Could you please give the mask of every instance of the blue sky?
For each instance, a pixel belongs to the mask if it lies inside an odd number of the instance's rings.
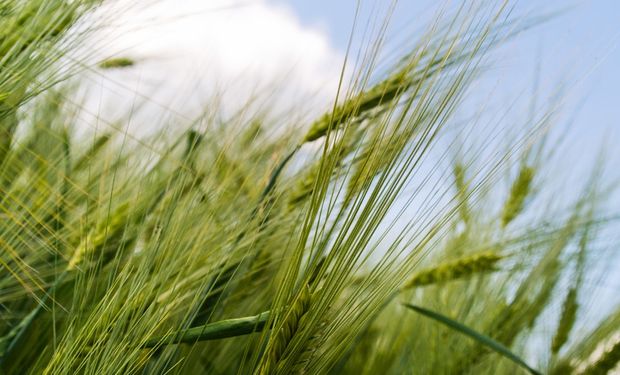
[[[620,176],[615,167],[620,161],[620,63],[620,0],[554,1],[523,0],[510,2],[514,7],[511,14],[517,19],[560,13],[544,23],[522,33],[493,54],[489,71],[476,83],[478,88],[468,103],[471,113],[482,105],[488,106],[490,116],[504,112],[515,100],[517,104],[507,120],[523,127],[529,114],[534,90],[537,104],[535,113],[542,115],[556,104],[559,89],[562,104],[555,125],[558,134],[565,133],[565,140],[547,171],[545,178],[559,187],[552,194],[570,199],[580,192],[579,186],[584,182],[601,152],[606,155],[607,171],[603,178],[605,183],[614,185]],[[267,0],[271,4],[288,9],[297,16],[304,27],[315,28],[326,34],[334,48],[345,53],[358,0]],[[439,7],[444,5],[449,9],[456,9],[460,1],[400,0],[390,20],[390,35],[392,40],[402,40],[409,35],[415,38],[435,16]],[[358,19],[363,21],[381,14],[391,2],[368,0],[361,2],[361,14]],[[617,212],[620,207],[620,193],[607,199],[607,207]],[[563,131],[570,125],[570,132]]]
[[[515,2],[514,15],[534,16],[564,9],[562,14],[539,26],[522,34],[502,52],[501,59],[496,66],[498,83],[503,95],[517,94],[528,85],[533,85],[536,65],[540,65],[540,94],[542,98],[551,93],[561,84],[568,85],[567,111],[576,106],[581,106],[576,119],[576,133],[592,141],[599,140],[620,125],[620,96],[618,92],[620,85],[620,1],[613,0],[569,1],[554,1],[523,0]],[[269,0],[274,4],[290,8],[305,26],[317,28],[326,32],[335,48],[345,51],[354,17],[357,0]],[[459,2],[451,2],[420,0],[400,0],[391,19],[392,36],[396,36],[398,30],[408,30],[412,33],[431,19],[439,4],[454,8]],[[363,1],[361,19],[366,19],[372,11],[385,8],[389,1]],[[620,140],[616,134],[613,139]]]
[[[109,114],[111,123],[127,111],[126,105],[136,98],[136,91],[149,100],[148,123],[179,114],[186,120],[199,113],[214,94],[221,106],[232,108],[243,104],[258,91],[277,93],[285,111],[295,104],[304,111],[310,107],[309,118],[323,112],[333,101],[358,2],[354,0],[186,0],[146,0],[148,7],[129,10],[132,0],[122,0],[114,16],[116,36],[103,38],[104,45],[95,49],[103,58],[116,54],[131,56],[140,63],[132,70],[107,72],[95,79],[95,86],[104,86],[109,92],[106,110],[99,110],[99,99],[92,100],[95,112]],[[514,0],[512,14],[515,19],[526,19],[559,11],[564,12],[544,23],[522,33],[492,54],[488,71],[476,83],[465,109],[471,112],[484,106],[491,115],[502,114],[517,100],[506,126],[523,126],[528,122],[532,97],[536,98],[537,108],[534,112],[540,115],[552,108],[554,94],[562,88],[562,116],[558,120],[558,128],[572,122],[572,129],[560,154],[562,162],[553,173],[572,174],[574,178],[583,180],[602,146],[606,146],[607,160],[612,166],[620,161],[620,94],[620,47],[620,0],[562,1]],[[440,5],[455,10],[461,1],[400,0],[396,4],[388,29],[388,49],[407,53],[407,48],[402,42],[413,42],[433,19]],[[369,20],[381,25],[391,0],[361,0],[356,33],[358,37],[374,25]],[[309,98],[316,99],[316,106],[310,105]],[[607,182],[619,177],[610,174]],[[620,207],[620,196],[616,201],[614,207]],[[555,181],[563,181],[555,176],[548,176]],[[268,105],[278,107],[272,100]]]
[[[126,8],[131,1],[121,1],[122,12],[118,13],[119,24],[127,23],[131,33],[119,31],[110,48],[98,47],[104,56],[119,52],[131,55],[140,61],[138,68],[126,73],[112,73],[105,81],[109,84],[116,79],[131,85],[130,93],[139,89],[150,97],[157,96],[144,82],[155,82],[162,85],[181,82],[192,87],[199,81],[214,82],[229,89],[240,82],[261,80],[267,82],[280,78],[291,83],[292,92],[300,92],[302,97],[318,90],[324,100],[332,97],[353,21],[357,0],[212,0],[208,2],[201,0],[160,0],[158,6],[149,6],[148,11],[128,12]],[[589,148],[596,149],[603,138],[620,141],[617,122],[620,117],[619,95],[617,91],[620,86],[620,27],[620,0],[558,1],[519,0],[510,2],[516,5],[513,13],[516,18],[534,16],[565,9],[563,14],[519,36],[499,51],[484,81],[487,88],[492,87],[499,107],[519,96],[530,98],[535,79],[535,66],[540,65],[539,105],[544,109],[547,97],[562,85],[566,87],[565,112],[576,115],[574,135],[587,138]],[[432,19],[441,3],[454,10],[460,1],[399,0],[391,19],[389,33],[392,40],[412,40]],[[362,0],[358,37],[367,26],[363,21],[374,18],[380,22],[391,0]],[[135,27],[136,19],[153,17],[158,21]],[[231,96],[239,102],[237,92],[248,92],[248,87],[241,87]],[[407,51],[397,43],[392,43],[391,48]],[[176,86],[168,92],[181,92]],[[283,78],[283,71],[292,73]]]

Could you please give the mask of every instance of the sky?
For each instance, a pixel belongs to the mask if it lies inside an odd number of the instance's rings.
[[[190,114],[199,110],[210,97],[217,95],[221,105],[231,107],[265,91],[277,92],[275,106],[297,104],[307,107],[311,98],[319,112],[334,99],[356,11],[358,0],[212,0],[207,2],[198,0],[146,0],[138,1],[120,0],[111,20],[111,35],[99,36],[98,57],[126,54],[139,62],[135,69],[102,73],[100,79],[94,78],[98,87],[105,86],[117,93],[126,93],[107,99],[109,110],[100,112],[120,114],[125,108],[125,96],[140,93],[172,112]],[[549,107],[549,98],[561,88],[565,112],[572,114],[576,134],[591,148],[599,147],[603,139],[620,141],[617,122],[620,117],[617,89],[620,85],[620,30],[617,26],[620,16],[620,2],[614,0],[558,1],[541,2],[536,0],[511,1],[516,19],[561,12],[542,24],[519,35],[500,49],[480,85],[491,90],[499,108],[519,96],[531,98],[535,90],[539,111]],[[459,1],[399,0],[390,16],[386,50],[406,52],[404,46],[422,32],[439,9],[456,9]],[[360,2],[353,52],[365,42],[358,42],[365,31],[385,21],[391,1],[364,0]],[[191,97],[169,94],[192,91]]]
[[[184,127],[205,110],[225,117],[255,99],[255,108],[284,113],[289,123],[306,123],[332,105],[337,93],[341,73],[351,38],[347,73],[351,73],[357,52],[371,44],[373,32],[389,21],[384,46],[386,60],[403,55],[441,11],[454,13],[461,1],[402,0],[395,2],[384,0],[209,0],[116,0],[103,9],[104,26],[86,52],[96,61],[114,56],[125,56],[136,60],[136,65],[130,69],[97,71],[88,76],[90,93],[85,106],[92,115],[85,123],[87,128],[119,123],[132,111],[132,120],[122,130],[139,136],[163,127]],[[532,124],[536,118],[556,109],[563,115],[554,117],[554,128],[571,128],[559,154],[560,163],[548,178],[560,181],[583,180],[603,149],[609,164],[620,163],[620,110],[618,90],[620,86],[620,27],[620,0],[547,1],[525,0],[510,1],[510,14],[515,20],[546,19],[505,42],[492,52],[484,73],[474,84],[460,115],[465,119],[483,108],[490,117],[506,114],[503,126],[518,129]],[[620,207],[619,197],[611,201],[614,207]],[[619,176],[610,174],[606,181],[614,181]]]
[[[206,109],[219,114],[231,114],[254,98],[265,98],[257,107],[287,114],[290,123],[303,123],[322,113],[334,102],[351,34],[353,38],[349,61],[350,67],[357,51],[370,43],[367,33],[389,21],[385,49],[394,56],[402,55],[435,18],[439,10],[454,11],[462,1],[401,0],[394,3],[387,0],[221,0],[117,0],[101,11],[106,15],[103,30],[95,35],[95,48],[88,49],[95,61],[113,56],[128,56],[136,61],[135,68],[91,74],[87,107],[93,116],[85,121],[87,127],[118,123],[139,105],[142,109],[123,130],[138,136],[163,127],[185,126]],[[530,113],[541,116],[560,105],[556,127],[571,127],[560,154],[561,163],[549,178],[566,181],[583,179],[603,148],[610,165],[620,163],[620,110],[618,90],[620,86],[620,27],[620,0],[547,1],[513,0],[509,9],[513,19],[533,19],[552,14],[546,21],[521,33],[494,51],[484,75],[477,80],[465,106],[464,118],[483,107],[491,116],[510,112],[506,126],[522,127],[531,122]],[[619,197],[613,200],[613,207],[620,207]],[[610,175],[608,181],[619,177]]]
[[[536,100],[534,113],[541,115],[555,106],[557,101],[561,102],[556,128],[568,129],[557,166],[556,175],[548,178],[560,181],[575,181],[575,186],[587,175],[601,153],[605,153],[607,161],[612,167],[620,163],[620,46],[620,1],[614,0],[552,1],[520,0],[510,2],[510,13],[516,20],[551,15],[546,21],[521,33],[493,53],[489,69],[476,84],[479,97],[472,97],[468,105],[475,108],[485,105],[490,113],[500,113],[513,104],[517,110],[513,110],[508,119],[515,122],[515,127],[527,120],[525,113],[531,112],[532,98]],[[359,25],[356,32],[367,27],[365,21],[379,16],[391,1],[323,0],[269,0],[270,4],[290,9],[299,19],[302,25],[323,32],[337,51],[346,51],[356,11]],[[401,0],[396,2],[390,17],[387,44],[398,50],[402,42],[418,35],[435,17],[439,9],[454,10],[463,2],[456,1]],[[616,196],[608,199],[609,207],[620,207],[620,197]],[[605,178],[608,183],[617,179],[619,175],[609,172]],[[578,191],[568,183],[568,190]]]
[[[580,105],[578,127],[585,136],[593,132],[598,134],[619,127],[620,110],[618,89],[620,85],[620,2],[615,0],[555,1],[521,0],[512,2],[514,6],[513,14],[526,17],[561,12],[548,21],[518,36],[502,54],[502,60],[494,67],[498,74],[494,76],[503,87],[501,95],[509,96],[519,92],[523,85],[532,85],[535,80],[535,71],[539,68],[541,98],[561,85],[567,85],[571,102]],[[291,9],[299,18],[303,26],[320,30],[326,34],[334,47],[342,52],[346,50],[358,0],[316,0],[312,1],[298,0],[270,0],[271,4]],[[438,9],[437,4],[444,4],[448,8],[457,8],[459,1],[399,0],[390,20],[393,37],[410,32],[415,32],[420,25],[430,20]],[[360,6],[363,20],[373,9],[374,2],[366,1]]]
[[[122,130],[139,136],[162,127],[185,127],[204,110],[227,116],[258,97],[256,108],[285,113],[284,119],[292,123],[306,123],[333,104],[350,40],[353,35],[348,64],[350,74],[357,52],[373,42],[367,34],[388,22],[384,51],[387,58],[402,56],[441,11],[449,13],[456,10],[461,1],[402,0],[395,2],[387,0],[187,0],[116,0],[102,10],[103,28],[94,37],[94,47],[87,50],[94,61],[114,56],[128,56],[137,62],[131,69],[96,71],[88,76],[90,93],[85,106],[92,115],[85,123],[87,128],[122,122],[125,116],[139,106],[142,110]],[[556,170],[548,171],[550,180],[567,181],[563,187],[574,193],[573,182],[581,183],[602,151],[611,166],[620,162],[620,96],[617,91],[620,86],[620,0],[547,1],[515,0],[510,2],[510,16],[515,20],[546,19],[493,50],[485,72],[469,92],[461,117],[465,119],[484,107],[489,117],[506,115],[501,126],[517,129],[530,125],[534,119],[556,109],[563,115],[554,117],[554,129],[571,128],[555,157],[559,159]],[[609,200],[610,206],[620,207],[620,196]],[[613,182],[620,176],[609,173],[605,181]],[[571,196],[558,190],[558,196]]]
[[[95,48],[88,49],[92,62],[114,56],[126,56],[136,61],[136,65],[130,69],[105,71],[97,71],[87,77],[92,81],[91,90],[104,96],[89,95],[90,107],[95,114],[107,116],[107,122],[123,116],[127,113],[127,104],[139,102],[149,109],[144,112],[155,119],[161,119],[163,114],[189,121],[203,110],[206,103],[217,104],[220,111],[229,113],[256,96],[267,98],[269,105],[277,109],[297,105],[324,107],[335,96],[344,53],[334,45],[326,33],[305,26],[291,8],[270,4],[262,0],[253,0],[240,5],[230,0],[214,0],[206,2],[199,0],[145,0],[141,1],[119,0],[101,9],[104,28],[93,36]]]

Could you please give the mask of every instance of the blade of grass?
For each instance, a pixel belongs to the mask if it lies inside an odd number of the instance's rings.
[[[501,355],[512,361],[525,369],[530,373],[534,375],[542,375],[541,373],[528,365],[525,361],[515,354],[508,348],[493,339],[474,330],[458,322],[438,313],[412,304],[402,304],[406,307],[418,313],[441,323],[457,331],[466,335],[491,349]]]

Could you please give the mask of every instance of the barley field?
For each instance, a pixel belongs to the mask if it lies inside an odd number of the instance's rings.
[[[462,118],[460,110],[471,107],[476,84],[498,63],[493,52],[556,15],[522,16],[513,14],[511,1],[474,1],[440,13],[405,46],[384,54],[386,20],[359,26],[369,34],[362,46],[348,50],[333,100],[319,110],[299,106],[270,113],[270,91],[247,100],[234,111],[220,109],[213,95],[199,114],[153,119],[135,98],[128,113],[111,122],[87,104],[88,76],[135,70],[146,62],[129,55],[99,56],[88,46],[114,17],[101,11],[106,4],[96,0],[5,0],[0,8],[0,374],[620,374],[620,304],[612,297],[618,289],[618,210],[611,204],[617,185],[613,159],[602,150],[580,150],[595,157],[575,180],[563,179],[561,171],[572,171],[562,139],[569,130],[559,115],[572,110],[563,106],[561,95],[531,115],[514,118],[492,108],[476,108],[474,117]],[[137,124],[142,131],[130,132],[127,124]]]

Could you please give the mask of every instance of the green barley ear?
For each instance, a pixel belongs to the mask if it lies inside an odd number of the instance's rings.
[[[580,375],[599,375],[612,374],[612,372],[620,362],[620,340],[616,340],[614,344],[601,355],[598,360],[583,371]]]
[[[407,281],[402,289],[405,290],[428,285],[441,283],[471,276],[477,274],[492,272],[497,270],[497,263],[505,257],[495,252],[485,252],[477,254],[466,256],[451,262],[447,262],[436,267],[420,271]]]
[[[453,168],[453,172],[455,181],[455,185],[457,190],[457,196],[459,208],[459,212],[463,222],[468,223],[470,218],[470,214],[468,202],[468,192],[469,188],[466,180],[465,169],[464,165],[460,163],[456,163]]]
[[[443,50],[438,48],[437,52],[429,57],[426,50],[414,51],[391,70],[395,72],[366,91],[347,99],[343,104],[337,105],[333,111],[325,114],[312,124],[308,132],[303,139],[303,143],[314,141],[323,137],[331,130],[337,129],[348,121],[358,124],[363,120],[375,117],[387,108],[392,108],[398,105],[398,101],[410,92],[415,91],[435,76],[442,73],[450,67],[470,58],[473,51],[464,50],[456,54],[454,47]]]
[[[316,181],[319,177],[322,168],[332,167],[330,171],[327,171],[330,178],[338,173],[342,168],[344,159],[354,151],[361,138],[362,132],[353,130],[346,129],[341,138],[318,160],[309,167],[307,172],[302,175],[297,181],[294,186],[289,197],[289,208],[294,208],[311,196],[314,190]]]
[[[110,218],[97,226],[92,233],[85,238],[74,252],[68,263],[66,270],[72,271],[78,268],[86,261],[85,257],[91,258],[92,254],[96,254],[105,248],[107,244],[116,240],[123,236],[131,214],[129,203],[126,202],[118,207],[110,217]]]
[[[501,221],[502,227],[506,227],[514,218],[520,214],[524,207],[524,204],[527,197],[531,190],[531,186],[535,171],[533,168],[523,164],[516,179],[513,183],[510,192],[503,209]]]
[[[562,346],[567,342],[568,338],[576,319],[576,316],[579,305],[577,299],[577,288],[571,288],[565,299],[559,324],[555,336],[553,337],[551,349],[552,349],[552,353],[558,353]]]
[[[277,372],[278,366],[281,361],[285,359],[284,357],[287,348],[298,330],[303,327],[303,318],[310,309],[312,296],[309,288],[306,284],[302,289],[301,293],[290,308],[284,313],[284,321],[274,333],[275,337],[271,340],[266,357],[266,360],[260,370],[260,375],[269,374]]]
[[[289,208],[293,208],[299,206],[300,203],[304,201],[309,197],[310,197],[314,189],[314,186],[320,171],[320,160],[309,167],[308,172],[303,175],[296,183],[289,197],[289,201],[288,202]]]
[[[360,119],[371,112],[377,110],[386,105],[390,105],[396,100],[404,94],[406,90],[413,86],[415,80],[410,75],[412,67],[407,65],[398,71],[369,89],[337,106],[334,111],[324,115],[312,124],[307,134],[303,139],[304,143],[311,142],[325,136],[330,129],[336,129],[341,125],[349,120]]]
[[[574,366],[571,364],[569,360],[562,360],[551,368],[548,373],[550,375],[563,375],[572,374],[574,370]]]
[[[346,206],[350,203],[356,195],[362,192],[370,187],[374,178],[384,171],[389,169],[389,166],[394,163],[405,147],[409,137],[408,132],[401,131],[400,133],[392,135],[386,135],[385,129],[381,127],[377,127],[371,135],[369,140],[365,143],[356,158],[353,170],[350,175],[346,192],[344,199]]]
[[[259,139],[264,133],[263,124],[260,119],[253,119],[251,122],[244,130],[241,134],[239,144],[244,147],[249,146]]]
[[[76,161],[73,167],[73,171],[79,171],[83,169],[90,161],[94,159],[101,150],[108,144],[112,137],[110,133],[106,133],[94,139],[95,140],[88,150]]]
[[[0,168],[3,167],[6,156],[9,152],[11,145],[14,133],[17,127],[18,123],[15,107],[6,103],[0,96]]]
[[[579,250],[576,261],[576,274],[573,280],[573,284],[567,295],[563,304],[562,312],[556,333],[553,338],[551,349],[553,354],[557,354],[562,347],[567,342],[571,331],[575,323],[577,312],[579,308],[578,297],[578,291],[582,284],[584,279],[586,256],[590,234],[591,224],[587,223],[584,229],[579,242]],[[589,219],[592,217],[592,210],[588,215]]]
[[[355,166],[349,178],[346,194],[344,200],[346,205],[347,204],[352,201],[353,197],[371,184],[371,182],[375,175],[378,174],[385,165],[387,160],[381,152],[376,150],[382,150],[384,145],[390,151],[389,143],[385,142],[379,146],[371,141],[372,142],[367,142],[361,150],[360,154],[356,161]]]
[[[98,67],[105,70],[131,67],[135,65],[135,61],[133,59],[126,57],[118,57],[116,58],[112,58],[101,61],[98,65]]]

